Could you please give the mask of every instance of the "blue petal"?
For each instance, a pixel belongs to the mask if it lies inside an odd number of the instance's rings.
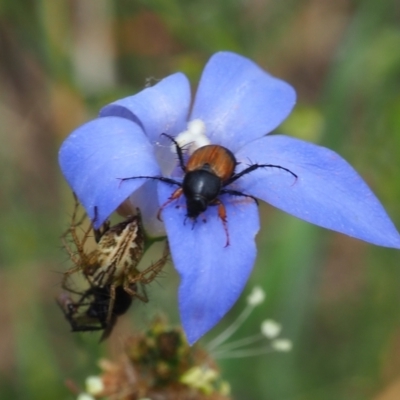
[[[200,118],[206,123],[207,135],[211,138],[213,143],[224,145],[234,152],[243,145],[266,134],[276,128],[290,113],[295,103],[296,97],[294,89],[287,83],[271,76],[248,59],[233,53],[225,52],[220,52],[211,57],[204,70],[199,85],[192,112],[191,119]]]
[[[256,255],[255,236],[259,229],[258,211],[254,201],[225,195],[220,197],[226,206],[230,245],[226,247],[226,234],[221,220],[218,216],[218,207],[209,207],[205,213],[199,217],[194,226],[192,220],[185,218],[186,210],[184,195],[163,210],[162,217],[165,223],[172,256],[174,264],[181,277],[181,282],[179,292],[179,300],[181,319],[188,340],[191,345],[213,327],[226,313],[233,305],[241,293],[252,270]],[[166,184],[159,183],[160,204],[164,203],[174,189]]]
[[[248,163],[262,163],[279,165],[289,169],[298,176],[297,180],[289,173],[275,168],[259,169],[242,177],[237,181],[240,189],[261,199],[297,217],[320,226],[337,231],[374,244],[389,247],[400,248],[400,236],[381,204],[363,180],[351,166],[335,152],[323,147],[281,135],[264,137],[247,145],[236,154],[238,161],[242,161],[241,169]]]
[[[166,236],[165,227],[162,221],[157,218],[157,216],[160,206],[158,202],[158,193],[157,188],[158,182],[155,180],[147,180],[145,184],[138,189],[130,196],[130,200],[134,207],[138,207],[140,210],[145,230],[147,235],[154,238],[157,237]]]
[[[114,102],[104,107],[100,112],[100,117],[111,116],[117,116],[129,119],[136,123],[140,124],[152,143],[158,142],[160,138],[160,133],[169,133],[175,135],[186,129],[188,113],[191,102],[190,86],[186,76],[181,73],[176,73],[163,79],[155,85],[145,89],[135,95]]]
[[[153,155],[152,146],[138,125],[126,119],[115,117],[108,117],[93,120],[79,127],[64,141],[59,154],[59,162],[63,173],[67,181],[86,210],[90,218],[95,221],[95,226],[99,227],[112,212],[134,191],[146,181],[141,179],[121,182],[120,178],[144,175],[157,175],[161,172]]]

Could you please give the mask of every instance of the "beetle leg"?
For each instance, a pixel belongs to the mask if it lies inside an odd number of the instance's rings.
[[[135,177],[121,178],[116,178],[120,180],[120,184],[121,184],[125,181],[135,179],[149,179],[158,180],[162,182],[179,186],[181,186],[183,185],[179,182],[173,179],[161,176],[139,176]]]
[[[161,206],[157,214],[157,220],[158,218],[161,222],[162,221],[161,217],[161,213],[165,207],[173,201],[177,199],[183,194],[183,190],[182,187],[179,187],[179,188],[175,190],[165,203]]]
[[[239,191],[228,189],[223,189],[219,192],[222,194],[230,194],[230,195],[246,197],[253,199],[258,206],[258,199],[251,195],[246,194]]]
[[[243,176],[259,168],[275,168],[283,170],[289,173],[297,180],[298,176],[288,169],[278,165],[268,164],[252,164],[240,172],[231,176],[226,182],[225,181],[223,186],[227,186]]]
[[[223,226],[226,236],[226,242],[225,247],[229,246],[230,242],[229,233],[227,223],[227,218],[226,209],[224,205],[219,199],[215,199],[210,205],[218,205],[218,215],[222,222]]]

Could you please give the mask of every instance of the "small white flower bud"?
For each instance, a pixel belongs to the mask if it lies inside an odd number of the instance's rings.
[[[269,319],[262,322],[261,327],[261,331],[263,335],[270,339],[272,339],[278,336],[281,331],[282,327],[279,323],[273,320]]]
[[[200,119],[196,119],[189,122],[186,130],[178,134],[175,139],[178,144],[181,148],[187,146],[187,151],[190,156],[193,152],[199,148],[211,143],[209,139],[206,135],[206,127],[204,122]],[[171,149],[174,153],[176,151],[175,144],[171,144]]]
[[[85,386],[86,384],[86,389],[89,394],[96,395],[102,392],[104,388],[103,382],[101,378],[97,376],[91,376],[86,379]]]
[[[76,400],[94,400],[96,399],[92,396],[86,393],[82,393],[80,394],[79,394]]]
[[[255,286],[249,296],[247,298],[247,302],[249,305],[256,306],[260,304],[265,300],[265,295],[266,297],[264,290],[259,286]]]
[[[271,342],[271,344],[272,348],[277,351],[283,352],[287,352],[291,351],[292,347],[293,347],[292,342],[288,339],[277,339]]]

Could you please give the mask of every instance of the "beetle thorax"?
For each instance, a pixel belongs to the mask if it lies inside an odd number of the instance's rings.
[[[217,198],[222,186],[222,182],[219,177],[205,169],[198,169],[187,173],[184,178],[182,186],[183,192],[186,198],[187,210],[187,216],[190,218],[195,218],[205,211],[208,205]]]

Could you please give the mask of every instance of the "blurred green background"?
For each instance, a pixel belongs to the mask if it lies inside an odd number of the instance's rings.
[[[273,74],[290,82],[298,92],[298,106],[279,131],[330,147],[345,157],[362,175],[382,201],[396,225],[400,227],[400,9],[399,0],[219,0],[31,0],[0,0],[0,332],[0,399],[74,399],[64,382],[69,379],[82,386],[86,377],[98,372],[97,361],[100,356],[116,357],[121,350],[123,339],[134,326],[145,325],[159,310],[167,314],[173,322],[178,323],[176,296],[178,279],[172,267],[149,289],[150,304],[136,304],[120,321],[109,342],[98,345],[98,334],[73,335],[55,303],[62,272],[69,267],[67,254],[61,249],[60,234],[67,228],[72,209],[72,196],[57,167],[57,148],[73,128],[95,116],[101,106],[113,100],[142,90],[149,78],[158,79],[179,70],[190,76],[194,89],[206,60],[217,50],[232,50],[251,58]],[[254,334],[264,318],[273,318],[283,323],[285,336],[294,342],[294,351],[246,359],[222,361],[223,377],[231,383],[234,399],[303,400],[307,399],[400,400],[400,253],[396,250],[380,248],[304,223],[264,204],[260,207],[263,219],[258,241],[260,252],[247,292],[257,283],[267,291],[267,301],[252,316],[236,337]],[[245,304],[242,298],[220,325],[203,340],[209,340],[240,313]]]

